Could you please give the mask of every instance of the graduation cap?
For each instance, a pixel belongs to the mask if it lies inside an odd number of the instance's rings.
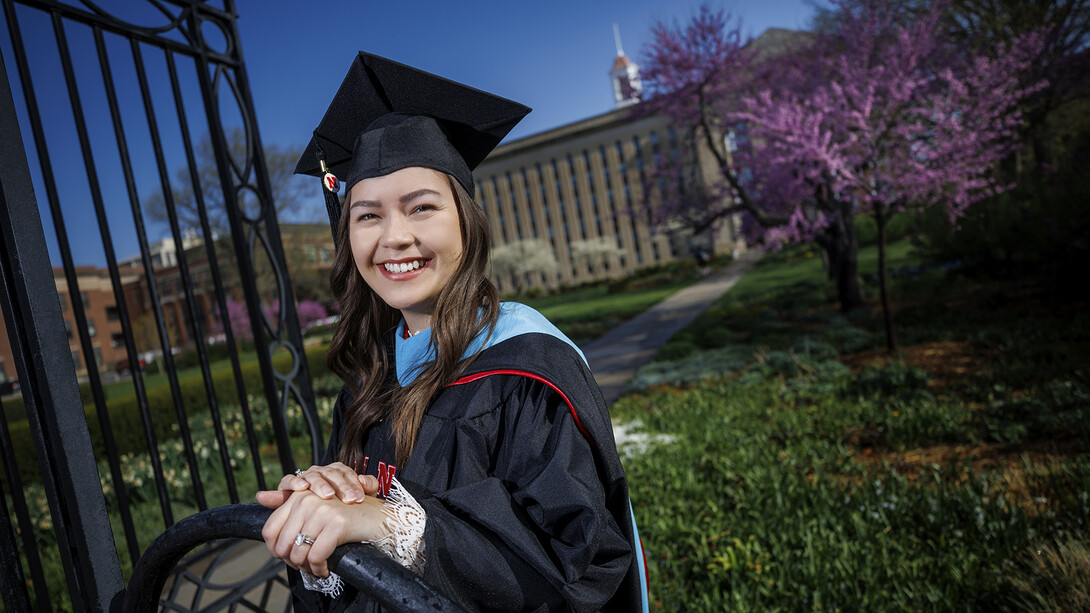
[[[360,51],[296,166],[295,173],[322,177],[331,227],[335,237],[341,208],[337,196],[338,178],[344,179],[348,189],[362,179],[385,175],[405,167],[421,166],[449,173],[472,195],[474,186],[471,172],[531,109],[523,105],[369,53]]]

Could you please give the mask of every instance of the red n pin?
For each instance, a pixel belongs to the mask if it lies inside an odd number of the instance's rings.
[[[319,161],[321,169],[325,174],[323,176],[323,182],[324,186],[329,192],[336,193],[338,190],[338,179],[331,173],[327,167],[324,159],[320,157]]]

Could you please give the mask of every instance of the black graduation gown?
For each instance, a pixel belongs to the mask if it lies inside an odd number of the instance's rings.
[[[385,421],[371,429],[365,441],[366,468],[357,467],[360,473],[375,474],[384,485],[394,475],[428,513],[425,534],[426,560],[424,581],[469,611],[640,611],[643,597],[626,482],[617,452],[607,409],[589,368],[569,344],[547,333],[528,333],[509,338],[482,351],[460,380],[445,389],[427,410],[410,461],[404,466],[397,466]],[[377,610],[377,606],[349,586],[334,602],[293,582],[297,610]],[[333,461],[342,443],[341,408],[350,398],[346,387],[338,398],[326,463]]]

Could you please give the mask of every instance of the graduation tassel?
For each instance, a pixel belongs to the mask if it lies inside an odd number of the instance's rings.
[[[331,227],[331,232],[336,243],[337,230],[341,213],[341,203],[338,196],[339,182],[337,178],[328,168],[326,164],[324,152],[319,143],[316,132],[314,140],[316,146],[320,169],[323,174],[322,176],[323,194],[325,198],[326,205]]]

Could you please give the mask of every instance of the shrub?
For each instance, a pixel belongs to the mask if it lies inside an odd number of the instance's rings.
[[[913,233],[916,228],[916,216],[902,211],[889,219],[886,226],[887,244],[903,239]],[[877,245],[877,223],[874,218],[868,215],[859,215],[854,218],[857,242],[860,247]]]
[[[1086,285],[1065,281],[1084,274],[1087,255],[1087,239],[1090,234],[1090,210],[1084,205],[1090,195],[1090,177],[1083,167],[1076,167],[1044,177],[1022,177],[1017,188],[971,206],[956,227],[937,208],[921,216],[921,245],[927,258],[935,262],[964,261],[977,273],[1007,278],[1015,274],[1031,274],[1055,287],[1058,294],[1086,296]]]
[[[702,349],[710,349],[724,347],[734,342],[737,337],[731,330],[721,326],[717,326],[705,330],[697,336],[696,342]]]
[[[687,357],[699,350],[696,344],[683,340],[671,340],[661,347],[656,357],[656,360],[665,361],[676,361]]]
[[[846,319],[841,318],[830,322],[829,326],[821,331],[821,339],[832,345],[839,354],[846,354],[855,353],[869,348],[875,345],[877,338],[875,334],[867,330],[848,324]]]
[[[692,384],[706,379],[723,377],[743,369],[748,361],[752,359],[752,348],[745,346],[731,346],[719,349],[704,351],[693,351],[681,358],[670,361],[661,360],[661,350],[659,356],[660,360],[641,367],[628,385],[626,390],[639,390],[662,384],[683,385]]]
[[[135,393],[128,396],[109,399],[106,404],[117,454],[146,453],[147,446],[143,417]],[[156,439],[160,445],[179,436],[177,429],[178,418],[171,387],[164,385],[146,390],[147,409]],[[9,424],[14,454],[21,478],[28,483],[36,482],[40,479],[36,453],[28,422],[20,421]],[[201,376],[179,381],[179,397],[190,422],[195,416],[208,414],[209,405],[205,384]],[[217,404],[222,407],[239,403],[233,372],[228,369],[212,373],[212,385],[216,392]],[[250,362],[241,365],[243,384],[246,392],[254,397],[263,397],[264,386],[258,362]],[[105,443],[96,409],[92,403],[84,402],[85,413],[96,457],[105,454]],[[320,346],[308,349],[305,357],[313,377],[327,373],[324,363],[327,347]],[[288,356],[284,355],[274,359],[274,368],[281,372],[287,370]]]
[[[765,345],[779,349],[786,349],[790,347],[792,342],[798,333],[798,326],[793,323],[769,317],[759,319],[751,331],[750,343],[757,345]]]
[[[749,371],[758,373],[765,379],[780,377],[793,377],[802,373],[813,373],[819,360],[809,356],[796,354],[792,352],[774,350],[776,351],[760,352],[755,355],[756,362],[749,367]]]
[[[813,360],[825,360],[834,358],[838,353],[837,348],[830,344],[816,339],[809,335],[804,335],[796,338],[792,345],[792,351],[796,354],[802,355]]]
[[[1090,393],[1084,386],[1068,381],[1050,381],[1033,395],[993,399],[982,413],[983,426],[991,439],[1003,443],[1013,443],[1024,439],[1061,438],[1072,436],[1085,436],[1090,430]]]
[[[883,397],[909,401],[911,400],[932,397],[926,386],[930,377],[925,371],[906,365],[902,360],[894,360],[882,366],[869,366],[860,372],[856,379],[854,387],[857,393],[864,396],[878,395]]]

